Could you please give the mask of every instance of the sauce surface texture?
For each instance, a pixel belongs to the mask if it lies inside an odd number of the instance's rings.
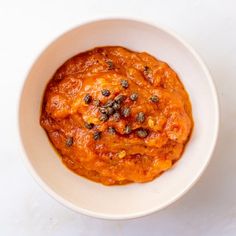
[[[44,94],[40,124],[45,130],[51,142],[60,155],[64,164],[77,174],[106,185],[123,184],[133,182],[145,182],[150,181],[171,167],[179,159],[190,136],[193,125],[191,106],[188,95],[175,72],[165,63],[144,52],[140,53],[131,51],[122,47],[100,47],[77,55],[65,62],[56,72],[48,84]]]

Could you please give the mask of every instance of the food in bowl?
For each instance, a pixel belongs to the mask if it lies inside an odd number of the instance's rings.
[[[185,146],[189,139],[193,126],[192,112],[189,97],[183,85],[174,70],[166,63],[157,59],[145,52],[135,52],[125,48],[116,46],[100,47],[79,54],[66,61],[56,72],[48,84],[44,93],[40,123],[45,130],[51,142],[61,157],[64,164],[74,172],[91,180],[108,185],[119,185],[134,182],[145,182],[150,181],[172,167],[175,162],[180,158]]]

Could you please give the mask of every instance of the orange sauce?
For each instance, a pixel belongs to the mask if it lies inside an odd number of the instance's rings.
[[[48,84],[44,94],[40,124],[45,130],[50,140],[60,155],[64,164],[77,174],[106,185],[123,184],[131,182],[146,182],[152,180],[163,172],[171,168],[174,163],[179,159],[190,136],[193,124],[190,100],[187,93],[177,75],[166,63],[158,60],[147,53],[134,52],[122,47],[101,47],[76,55],[64,63],[56,72]]]

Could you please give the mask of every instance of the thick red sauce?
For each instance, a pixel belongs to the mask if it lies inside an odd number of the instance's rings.
[[[158,60],[147,53],[137,53],[121,47],[100,47],[77,55],[65,62],[56,72],[48,84],[45,91],[40,120],[41,125],[45,130],[50,140],[60,155],[64,164],[75,173],[106,185],[123,184],[131,182],[145,182],[150,181],[171,167],[179,159],[188,140],[193,126],[191,107],[188,95],[175,72],[164,62]]]

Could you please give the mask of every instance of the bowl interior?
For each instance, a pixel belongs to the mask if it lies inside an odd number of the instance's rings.
[[[131,20],[112,19],[92,22],[76,28],[62,35],[46,48],[33,65],[24,84],[20,102],[19,121],[21,139],[26,153],[26,159],[33,174],[45,189],[58,200],[73,209],[83,213],[102,218],[130,218],[143,215],[162,208],[181,196],[196,180],[201,174],[209,159],[214,146],[217,134],[218,120],[218,114],[216,94],[208,73],[204,66],[195,54],[180,40],[164,30],[145,23]],[[168,63],[178,74],[189,94],[192,104],[195,126],[190,140],[182,157],[173,168],[151,182],[143,184],[131,184],[123,186],[116,186],[108,187],[92,182],[73,173],[63,165],[48,140],[44,131],[39,124],[40,108],[45,86],[57,68],[69,58],[79,53],[98,46],[106,46],[109,45],[120,45],[136,51],[145,51]]]

